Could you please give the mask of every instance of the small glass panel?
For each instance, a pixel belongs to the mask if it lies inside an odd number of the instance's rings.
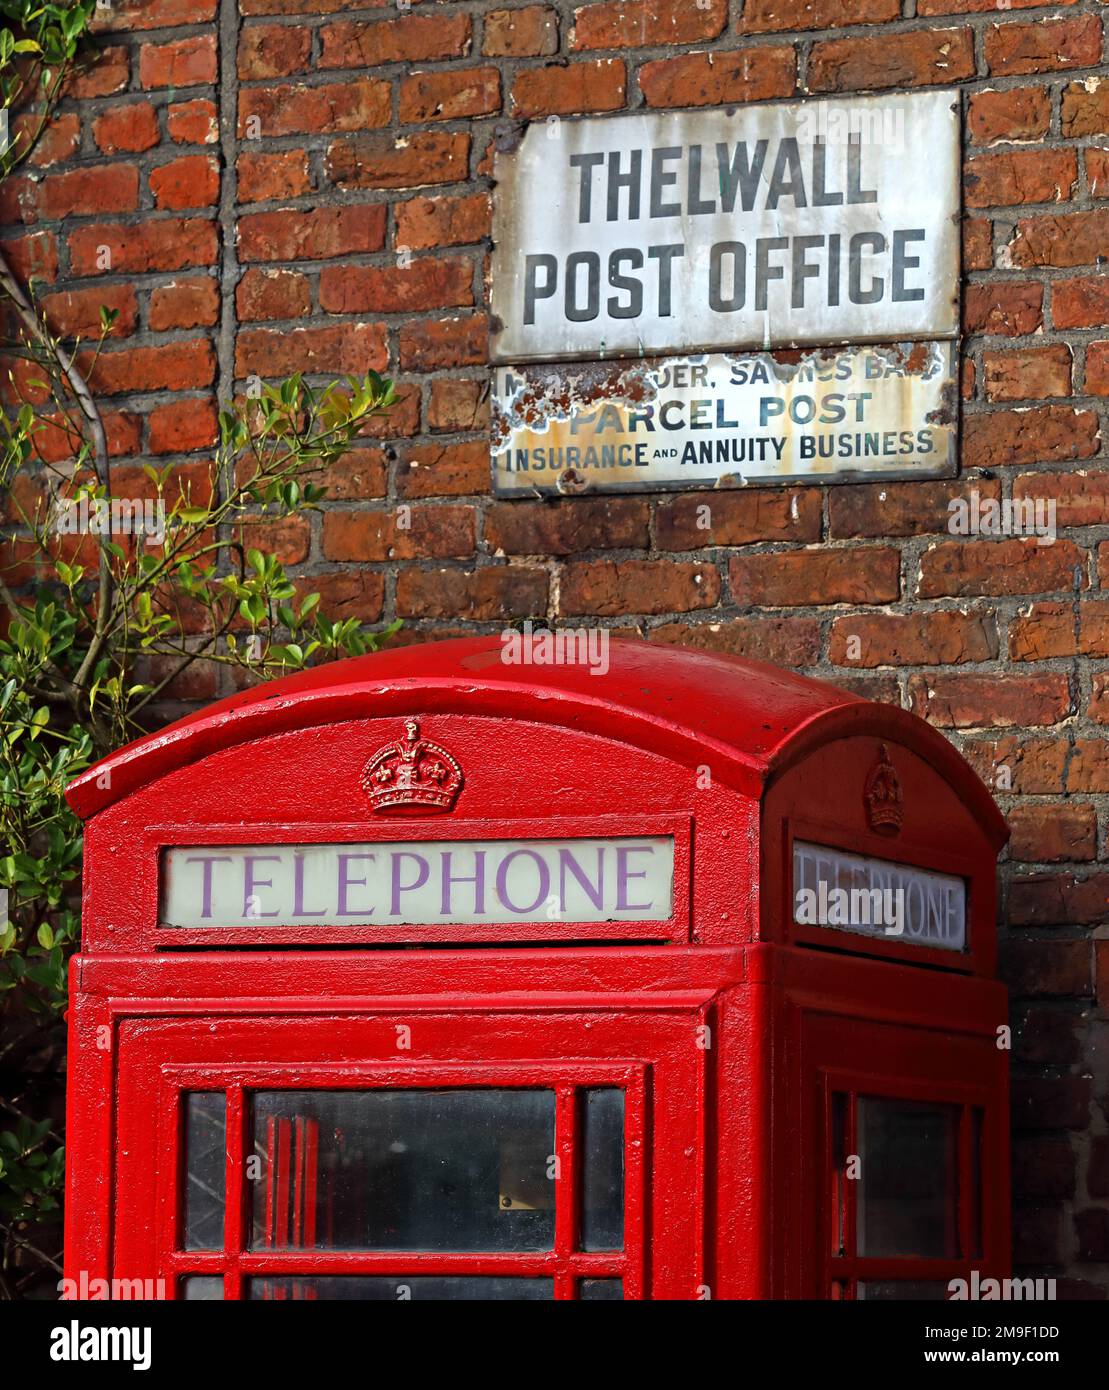
[[[862,1166],[857,1192],[857,1254],[869,1257],[911,1257],[958,1258],[957,1197],[957,1162],[958,1106],[859,1096],[857,1107],[857,1139]]]
[[[226,1141],[226,1098],[223,1092],[191,1092],[184,1095],[185,1119],[185,1199],[184,1248],[188,1250],[219,1249],[223,1247],[224,1235]]]
[[[554,1229],[554,1092],[549,1090],[464,1088],[449,1090],[299,1091],[255,1093],[251,1101],[254,1152],[261,1161],[253,1189],[251,1249],[310,1247],[335,1250],[528,1251],[552,1249]]]
[[[249,1280],[248,1297],[252,1300],[290,1299],[354,1301],[544,1301],[553,1300],[553,1281],[549,1279],[493,1276],[317,1276],[255,1279]]]
[[[829,1175],[831,1207],[830,1211],[831,1251],[834,1256],[845,1254],[845,1245],[847,1188],[846,1166],[847,1162],[846,1146],[848,1103],[848,1096],[843,1093],[834,1093],[831,1098],[832,1153],[831,1158],[832,1169]]]
[[[180,1290],[181,1298],[186,1301],[206,1300],[211,1301],[222,1301],[224,1297],[224,1281],[222,1276],[188,1276],[180,1280]]]
[[[864,1301],[903,1301],[920,1300],[935,1301],[948,1299],[948,1284],[940,1281],[861,1281],[857,1284],[856,1299]]]
[[[585,1251],[622,1250],[624,1242],[624,1091],[619,1088],[598,1088],[584,1091],[582,1117],[582,1175],[581,1245]]]
[[[623,1282],[619,1279],[588,1279],[581,1282],[579,1290],[579,1299],[589,1301],[605,1300],[612,1301],[623,1301]]]

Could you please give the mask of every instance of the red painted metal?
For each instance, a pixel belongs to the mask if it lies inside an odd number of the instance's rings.
[[[71,972],[67,1277],[165,1278],[171,1297],[185,1275],[222,1275],[225,1298],[244,1297],[246,1279],[321,1274],[506,1274],[550,1278],[557,1298],[577,1298],[584,1277],[623,1279],[625,1298],[851,1297],[856,1277],[942,1279],[1008,1271],[1007,1054],[996,1046],[1007,1005],[996,971],[994,864],[1006,830],[985,788],[947,742],[914,716],[757,664],[614,640],[604,677],[578,666],[506,666],[496,637],[407,648],[331,666],[233,697],[103,761],[70,788],[71,803],[87,819],[84,940]],[[551,1251],[449,1254],[330,1251],[317,1245],[314,1143],[306,1125],[293,1144],[294,1163],[269,1163],[271,1221],[287,1223],[292,1248],[250,1247],[247,1167],[250,1093],[257,1087],[340,1088],[540,1085],[555,1092],[555,1234]],[[167,845],[562,838],[650,834],[675,838],[675,913],[667,921],[348,928],[173,928],[159,921],[160,859]],[[959,1129],[959,1260],[832,1258],[830,1232],[838,1204],[852,1210],[851,1186],[828,1175],[833,1097],[859,1094],[943,1100],[981,1117],[981,1153],[975,1166],[971,1117]],[[962,953],[792,923],[793,838],[965,877],[969,889],[969,949]],[[612,1253],[580,1250],[581,1089],[599,1084],[625,1088],[625,1249]],[[182,1094],[189,1089],[224,1090],[228,1106],[225,1235],[220,1251],[182,1249]],[[369,757],[402,735],[406,718],[457,762],[463,779],[449,812],[412,804],[375,814],[361,780]],[[898,830],[867,813],[868,781],[884,743],[899,782]]]

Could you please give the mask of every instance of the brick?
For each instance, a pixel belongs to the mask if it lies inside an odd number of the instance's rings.
[[[218,113],[214,103],[205,99],[195,99],[187,102],[170,105],[167,110],[166,123],[168,135],[176,144],[216,144],[219,138]]]
[[[979,144],[990,144],[1005,141],[1035,141],[1046,135],[1050,129],[1051,99],[1048,89],[1037,87],[1000,89],[988,89],[970,94],[967,111],[967,127],[973,141]]]
[[[1097,841],[1097,817],[1095,808],[1088,804],[1066,802],[1060,805],[1038,804],[1017,805],[1006,814],[1012,834],[1009,848],[1011,860],[1028,863],[1046,863],[1091,861],[1096,857]]]
[[[627,84],[626,69],[622,60],[610,58],[600,58],[563,65],[553,65],[519,71],[514,78],[511,93],[511,109],[516,118],[529,119],[593,112],[617,111],[625,105]]]
[[[329,500],[338,501],[347,500],[351,501],[385,497],[388,471],[384,450],[380,448],[352,448],[325,465],[319,477],[320,484],[326,487]]]
[[[963,271],[986,270],[993,268],[993,225],[988,219],[964,220],[962,240]]]
[[[419,385],[394,382],[396,398],[388,410],[370,417],[363,425],[359,434],[376,439],[392,439],[412,437],[420,432],[421,408],[421,394]]]
[[[562,571],[558,600],[558,612],[563,615],[595,615],[652,614],[690,611],[715,606],[720,597],[720,576],[714,565],[665,561],[631,560],[622,562],[597,561],[568,563]]]
[[[1004,351],[988,351],[983,354],[986,399],[999,402],[1069,396],[1071,392],[1072,355],[1069,346],[1058,344],[1050,347]]]
[[[212,21],[216,14],[216,0],[116,0],[110,8],[96,10],[91,23],[93,33],[114,32],[133,32],[206,23]]]
[[[984,32],[984,51],[988,70],[993,75],[1019,75],[1099,65],[1101,60],[1102,30],[1100,22],[1093,14],[1063,18],[1042,18],[1029,22],[1010,22],[992,26]]]
[[[832,550],[806,549],[802,551],[732,557],[729,563],[730,584],[733,600],[744,605],[776,607],[841,603],[881,603],[895,601],[900,595],[900,555],[896,549],[883,547],[852,547]]]
[[[1087,180],[1091,196],[1098,198],[1109,197],[1109,149],[1087,148],[1084,153]]]
[[[212,206],[218,203],[220,190],[218,161],[212,155],[189,155],[159,166],[150,173],[149,182],[156,206],[162,210],[182,210]]]
[[[475,514],[470,506],[425,506],[399,509],[347,512],[328,512],[324,514],[323,551],[328,560],[349,561],[401,561],[434,558],[464,558],[473,554],[475,547]]]
[[[908,614],[858,614],[837,618],[832,625],[828,658],[833,665],[863,667],[951,664],[992,660],[998,653],[998,638],[994,618],[986,613],[946,610]]]
[[[1008,944],[1002,966],[1002,974],[1014,994],[1028,998],[1045,998],[1089,994],[1089,947],[1085,942],[1023,941]],[[1038,1093],[1038,1088],[1047,1079],[1023,1077],[1014,1079],[1014,1125],[1023,1128],[1086,1128],[1080,1117],[1083,1107],[1075,1103],[1078,1097],[1074,1093],[1058,1095],[1045,1104],[1046,1097]],[[1035,1087],[1035,1106],[1021,1104],[1021,1090],[1029,1086]]]
[[[490,421],[489,386],[487,380],[443,378],[432,381],[428,411],[428,428],[437,432],[459,432],[488,429]]]
[[[485,315],[475,315],[434,320],[417,320],[401,324],[398,335],[400,368],[406,371],[427,371],[484,364],[488,354],[488,321]]]
[[[1101,738],[1076,739],[1067,770],[1067,788],[1073,792],[1096,793],[1109,792],[1109,740]]]
[[[336,141],[328,148],[325,167],[331,180],[340,187],[409,188],[462,181],[468,174],[470,140],[468,134],[428,130],[404,137],[382,136]]]
[[[1061,101],[1061,128],[1064,135],[1071,138],[1102,134],[1109,134],[1109,81],[1104,77],[1092,76],[1083,81],[1070,83],[1063,90]]]
[[[815,665],[820,659],[820,622],[816,618],[776,617],[731,619],[719,622],[681,623],[664,624],[647,632],[648,641],[766,661],[794,668]]]
[[[320,68],[373,68],[388,63],[421,61],[466,56],[471,45],[471,21],[469,15],[459,14],[427,16],[415,14],[386,20],[368,21],[343,21],[326,25],[321,29],[322,49],[319,64]]]
[[[1034,661],[1079,655],[1109,657],[1109,604],[1099,601],[1089,600],[1080,604],[1052,602],[1034,604],[1011,619],[1009,633],[1010,659],[1014,661]]]
[[[321,272],[319,290],[321,308],[330,313],[370,312],[377,313],[418,312],[436,308],[465,307],[473,303],[473,266],[469,260],[462,258],[423,258],[412,260],[405,265],[381,267],[328,267]]]
[[[567,500],[498,502],[487,511],[485,521],[485,541],[492,550],[510,555],[572,555],[600,549],[646,549],[649,543],[649,503],[637,498],[591,497]]]
[[[970,334],[987,334],[999,336],[1024,336],[1036,332],[1043,324],[1043,284],[1007,281],[987,284],[973,284],[966,287],[963,308],[963,329]]]
[[[311,295],[309,283],[305,276],[292,270],[271,270],[252,267],[246,271],[236,287],[235,299],[237,316],[240,322],[302,318],[311,312]]]
[[[148,416],[148,447],[151,453],[159,455],[185,453],[207,448],[215,443],[217,438],[217,414],[214,401],[208,398],[202,400],[194,399],[176,401],[152,410]]]
[[[290,134],[347,132],[382,126],[388,123],[391,113],[390,84],[368,77],[348,82],[333,82],[323,85],[283,84],[258,88],[240,88],[238,106],[238,132],[241,138],[268,138]]]
[[[407,498],[447,496],[463,496],[490,492],[491,470],[488,441],[483,439],[460,443],[435,443],[417,446],[406,451],[397,469],[397,494]]]
[[[249,214],[240,218],[237,231],[238,254],[241,261],[294,261],[371,253],[383,249],[386,229],[386,210],[384,204],[363,204],[343,207],[325,207],[312,210],[285,210]]]
[[[296,25],[258,24],[241,28],[236,56],[238,77],[243,80],[262,80],[295,75],[310,69],[311,32],[309,28]]]
[[[330,14],[349,8],[349,0],[239,0],[239,11],[244,16],[287,15],[313,15]],[[369,8],[374,7],[381,0],[373,0]]]
[[[1074,1015],[1063,1014],[1053,1008],[1049,1000],[1047,1006],[1032,1004],[1022,1008],[1023,1019],[1017,1015],[1014,1057],[1031,1065],[1067,1066],[1078,1060],[1081,1048],[1075,1025],[1078,1020]]]
[[[692,494],[659,500],[656,517],[657,545],[660,550],[676,551],[749,544],[760,541],[788,541],[796,543],[810,543],[821,539],[822,505],[820,492],[817,488],[785,489],[778,488]]]
[[[315,188],[308,166],[307,154],[303,151],[290,150],[275,153],[241,154],[236,163],[238,199],[244,203],[264,201],[303,196]]]
[[[459,197],[419,197],[396,204],[394,210],[396,225],[396,246],[415,250],[475,243],[492,234],[491,200],[487,192]]]
[[[1089,707],[1089,713],[1091,718],[1102,724],[1109,723],[1109,674],[1102,672],[1094,673],[1091,688],[1091,697]]]
[[[716,38],[726,28],[728,20],[727,0],[704,0],[703,5],[693,6],[682,0],[603,0],[575,8],[569,44],[571,51],[687,44]]]
[[[1089,1262],[1103,1264],[1109,1261],[1109,1208],[1091,1208],[1074,1213],[1074,1225],[1078,1248],[1077,1259],[1081,1262]]]
[[[1063,675],[1016,676],[1009,674],[1002,680],[995,675],[951,674],[937,672],[909,677],[909,692],[913,711],[939,728],[1041,727],[1058,724],[1073,712],[1067,677]]]
[[[218,320],[220,303],[218,280],[209,276],[195,276],[179,281],[174,281],[155,287],[151,293],[148,315],[148,325],[152,331],[164,331],[214,325]]]
[[[54,116],[40,132],[38,115],[17,116],[11,123],[11,151],[21,159],[26,157],[29,164],[36,168],[46,167],[67,160],[76,154],[79,147],[81,125],[80,118],[76,113],[70,112]],[[29,153],[25,153],[33,141],[34,145]]]
[[[12,269],[24,283],[31,280],[52,282],[56,279],[58,268],[57,246],[54,234],[49,231],[36,231],[23,235],[0,240],[0,248]]]
[[[137,209],[139,201],[139,171],[131,164],[120,163],[85,168],[49,175],[36,182],[27,179],[8,181],[3,188],[3,210],[8,221],[20,219],[26,223],[32,223],[40,219],[54,221],[75,217],[129,212]],[[12,207],[13,194],[18,204],[18,211]]]
[[[1040,266],[1064,267],[1098,263],[1109,241],[1109,208],[1066,215],[1038,217],[1018,220],[1015,234],[1007,248],[1013,267]]]
[[[64,85],[64,95],[75,100],[81,100],[112,95],[127,88],[130,78],[130,54],[128,48],[121,46],[108,46],[98,49],[95,62],[80,72],[72,72]]]
[[[1091,411],[1078,410],[1068,406],[1047,406],[969,415],[964,422],[963,449],[963,467],[991,469],[1007,465],[1045,461],[1070,461],[1092,457],[1099,449],[1097,416]]]
[[[139,453],[141,444],[141,417],[136,414],[105,408],[102,413],[107,438],[109,457],[116,458]],[[74,440],[60,422],[59,417],[44,414],[39,417],[44,426],[35,435],[35,453],[46,462],[57,463],[70,460],[74,453]]]
[[[108,395],[159,391],[196,389],[211,386],[215,376],[215,356],[211,343],[204,338],[152,347],[139,347],[113,352],[103,352],[97,360],[89,385],[95,390]],[[81,365],[87,368],[91,359],[85,354],[81,354]]]
[[[558,49],[558,19],[554,10],[544,5],[534,5],[516,9],[490,11],[484,18],[482,51],[487,57],[506,57],[551,56]]]
[[[412,124],[440,120],[454,120],[491,114],[501,110],[500,72],[493,67],[466,70],[440,70],[412,75],[400,84],[398,96],[398,114],[401,124]]]
[[[810,54],[808,72],[808,90],[812,92],[848,92],[881,88],[913,87],[946,84],[973,77],[975,73],[973,34],[970,29],[927,29],[871,36],[836,39],[815,43]]]
[[[1089,344],[1086,355],[1085,389],[1087,394],[1102,396],[1109,396],[1109,342],[1100,341]]]
[[[515,566],[488,566],[473,571],[405,569],[399,573],[396,588],[396,612],[403,618],[441,619],[462,618],[472,621],[503,622],[518,618],[537,617],[546,613],[549,578],[545,570]]]
[[[959,14],[976,14],[1001,10],[1019,10],[1040,7],[1042,0],[918,0],[916,13],[921,16],[939,16]],[[1074,5],[1078,0],[1060,0],[1060,5]]]
[[[278,519],[267,517],[248,517],[243,520],[245,546],[257,546],[274,555],[282,565],[294,565],[302,563],[307,559],[310,543],[310,526],[305,516],[291,516]]]
[[[1109,1135],[1092,1135],[1089,1142],[1087,1177],[1087,1185],[1090,1196],[1096,1198],[1109,1198]]]
[[[1014,1195],[1020,1198],[1064,1198],[1074,1195],[1076,1179],[1075,1155],[1069,1142],[1065,1139],[1028,1138],[1015,1141],[1012,1152],[1013,1162],[1012,1178]]]
[[[92,122],[92,136],[97,148],[105,154],[139,154],[154,147],[162,137],[158,132],[158,114],[146,101],[133,101],[124,106],[113,106]]]
[[[1009,897],[1009,923],[1014,926],[1092,925],[1109,920],[1109,873],[1093,873],[1080,878],[1073,874],[1055,873],[1016,878],[1011,882]],[[1091,987],[1087,986],[1070,992],[1088,994]],[[1072,944],[1088,950],[1088,943],[1077,942]]]
[[[1037,473],[1023,474],[1013,479],[1013,498],[1051,501],[1055,503],[1057,524],[1064,527],[1075,526],[1102,525],[1109,523],[1109,475],[1099,471],[1077,470],[1063,473]]]
[[[167,271],[214,264],[217,258],[217,236],[215,224],[204,218],[167,218],[147,221],[134,225],[99,225],[82,227],[71,233],[68,239],[72,274],[82,276],[104,273],[144,273],[152,271]]]
[[[343,570],[305,576],[295,581],[299,603],[310,593],[320,593],[319,611],[332,621],[354,618],[361,622],[377,623],[382,617],[385,593],[384,574],[371,570],[343,568]]]
[[[1078,174],[1076,151],[1037,148],[976,156],[966,161],[964,168],[965,205],[972,208],[1066,201],[1072,197]]]
[[[1082,276],[1051,282],[1051,312],[1053,325],[1057,328],[1085,328],[1109,324],[1109,276],[1103,273],[1095,276]]]
[[[236,375],[241,378],[256,375],[263,377],[284,377],[295,373],[349,373],[361,376],[370,370],[383,371],[388,363],[383,325],[352,323],[318,328],[252,329],[239,331],[236,346]]]
[[[215,34],[188,37],[164,44],[143,44],[139,51],[139,70],[140,84],[144,89],[175,88],[214,84],[217,79],[217,59]]]
[[[961,751],[986,785],[997,790],[1024,795],[1059,793],[1063,788],[1069,745],[1065,740],[1046,737],[1019,738],[1007,735],[997,738],[968,739],[962,743]]]
[[[113,285],[84,290],[66,291],[42,296],[39,303],[52,330],[63,337],[98,338],[100,331],[101,308],[116,310],[118,316],[111,330],[110,341],[129,336],[134,332],[137,318],[137,299],[133,285]]]
[[[958,540],[933,543],[922,553],[920,560],[919,598],[954,597],[1069,591],[1073,588],[1075,570],[1083,567],[1085,554],[1072,542],[1060,540],[1053,545],[1040,546],[1035,538],[1011,538],[998,540]]]
[[[732,51],[689,54],[647,62],[639,69],[639,84],[647,106],[657,108],[684,106],[701,106],[751,102],[793,95],[796,84],[797,62],[793,47],[760,47]]]
[[[900,0],[747,0],[738,27],[740,31],[757,33],[841,28],[846,26],[888,22],[900,17]]]

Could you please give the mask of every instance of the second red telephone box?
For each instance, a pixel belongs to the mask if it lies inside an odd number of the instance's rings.
[[[66,1277],[147,1282],[174,1298],[702,1299],[947,1297],[954,1281],[1009,1273],[1006,995],[995,979],[995,860],[1007,832],[986,790],[950,744],[914,716],[766,666],[618,639],[604,648],[603,673],[589,649],[536,637],[436,643],[339,663],[231,698],[109,757],[71,786],[70,801],[87,822],[84,941],[72,969]]]

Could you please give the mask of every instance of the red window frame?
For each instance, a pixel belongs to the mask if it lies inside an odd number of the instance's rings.
[[[987,1233],[982,1227],[981,1180],[988,1094],[980,1087],[860,1073],[852,1070],[821,1069],[821,1141],[819,1151],[822,1163],[820,1236],[822,1255],[822,1297],[855,1299],[858,1282],[947,1282],[956,1278],[969,1279],[973,1268],[985,1268]],[[955,1185],[956,1228],[959,1256],[949,1258],[864,1256],[857,1253],[857,1183],[840,1172],[835,1149],[834,1107],[838,1096],[846,1098],[843,1153],[858,1154],[857,1105],[860,1098],[897,1102],[920,1102],[955,1107],[958,1111],[956,1136]],[[837,1252],[836,1227],[843,1231],[842,1253]]]
[[[472,1064],[430,1063],[303,1064],[296,1066],[163,1064],[161,1075],[157,1212],[163,1265],[159,1274],[180,1298],[180,1280],[191,1275],[223,1276],[225,1299],[242,1299],[247,1278],[307,1275],[493,1275],[552,1279],[555,1300],[575,1300],[581,1279],[619,1278],[625,1300],[645,1299],[647,1180],[647,1066],[640,1062],[581,1061]],[[310,1250],[306,1248],[249,1249],[249,1188],[245,1164],[249,1134],[248,1092],[256,1090],[464,1088],[514,1087],[555,1091],[555,1152],[558,1159],[553,1250],[547,1251],[462,1253]],[[618,1087],[624,1091],[624,1246],[622,1251],[589,1252],[578,1249],[581,1183],[580,1094],[595,1087]],[[198,1091],[223,1091],[227,1099],[227,1153],[223,1250],[209,1252],[184,1250],[184,1094]]]

